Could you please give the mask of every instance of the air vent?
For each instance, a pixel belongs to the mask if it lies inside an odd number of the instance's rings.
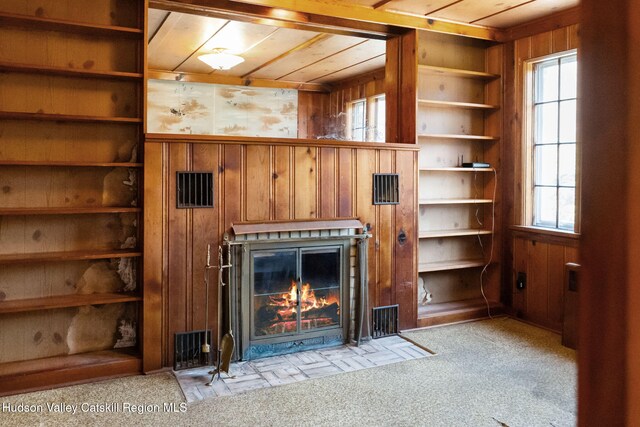
[[[213,181],[213,172],[177,172],[177,208],[210,208],[214,207]]]
[[[398,335],[398,314],[399,304],[394,305],[378,307],[373,308],[373,321],[372,336],[374,339],[392,335]]]
[[[373,174],[373,204],[378,205],[399,204],[399,174]]]
[[[201,331],[195,331],[179,333],[175,333],[174,350],[174,370],[178,370],[211,365],[212,363],[213,346],[211,344],[211,330]],[[206,335],[206,341],[210,346],[210,353],[202,353],[202,346],[205,342],[205,333]]]

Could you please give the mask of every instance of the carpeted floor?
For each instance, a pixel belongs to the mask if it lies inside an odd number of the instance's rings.
[[[406,337],[436,352],[436,356],[265,389],[261,389],[234,396],[216,398],[184,406],[185,413],[165,412],[164,404],[174,403],[175,410],[180,411],[184,398],[174,377],[170,373],[148,376],[139,376],[4,398],[0,398],[0,410],[8,405],[29,404],[42,412],[16,414],[3,409],[0,420],[3,426],[50,425],[198,425],[235,426],[239,425],[346,426],[416,426],[571,426],[576,424],[576,377],[575,352],[561,346],[559,336],[508,318],[490,320],[405,333]],[[108,404],[118,402],[118,412],[108,413],[82,412],[82,405]],[[79,404],[76,415],[52,413],[46,406],[52,403]],[[146,414],[130,413],[134,407],[125,405],[150,405]]]

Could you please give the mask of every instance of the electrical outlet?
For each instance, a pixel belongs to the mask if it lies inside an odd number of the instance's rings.
[[[522,272],[518,272],[517,274],[516,283],[516,289],[520,290],[524,290],[526,286],[526,280],[527,282],[526,273]]]

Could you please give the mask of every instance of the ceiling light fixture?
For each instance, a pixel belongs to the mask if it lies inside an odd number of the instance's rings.
[[[214,48],[211,53],[203,55],[198,56],[198,59],[204,62],[208,65],[214,69],[219,70],[228,70],[244,62],[244,58],[234,54],[226,53],[227,49],[221,48]]]

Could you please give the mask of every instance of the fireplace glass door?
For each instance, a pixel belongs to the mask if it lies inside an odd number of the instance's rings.
[[[252,296],[253,328],[252,335],[257,338],[288,334],[296,334],[340,325],[341,286],[342,268],[342,247],[300,248],[277,250],[252,250]]]

